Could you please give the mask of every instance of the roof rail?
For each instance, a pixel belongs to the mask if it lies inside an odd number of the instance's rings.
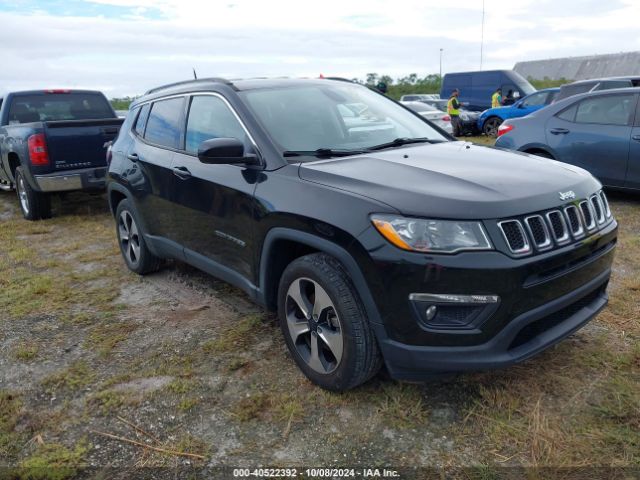
[[[231,84],[231,81],[221,77],[209,77],[211,78],[193,79],[187,80],[168,84],[153,88],[144,93],[147,95],[153,93],[173,87],[190,84],[205,83],[215,82],[220,83]]]
[[[353,80],[341,77],[323,77],[323,79],[330,80],[341,81],[351,83],[355,83]]]

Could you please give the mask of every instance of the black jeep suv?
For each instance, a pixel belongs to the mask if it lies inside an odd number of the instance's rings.
[[[345,390],[368,380],[385,363],[390,374],[397,379],[420,380],[434,373],[505,367],[534,355],[579,329],[604,307],[618,229],[598,180],[582,169],[541,158],[457,142],[424,119],[386,97],[363,86],[340,80],[242,80],[206,79],[155,88],[134,103],[109,156],[108,192],[122,254],[129,268],[142,275],[157,269],[163,257],[182,260],[243,289],[257,302],[277,311],[286,343],[299,367],[315,383],[330,390]]]

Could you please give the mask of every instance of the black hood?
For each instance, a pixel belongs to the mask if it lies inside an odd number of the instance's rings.
[[[601,185],[592,175],[580,168],[535,156],[478,146],[465,142],[445,142],[392,149],[350,157],[304,163],[300,165],[299,174],[302,179],[359,194],[387,204],[403,214],[425,217],[467,219],[482,219],[503,218],[552,208],[568,202],[560,200],[560,192],[574,191],[576,198],[583,198],[595,192]]]

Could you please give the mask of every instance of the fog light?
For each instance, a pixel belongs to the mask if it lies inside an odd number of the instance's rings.
[[[408,296],[421,325],[428,330],[474,330],[481,326],[499,307],[500,299],[497,295],[489,295],[479,294],[475,295],[437,294],[414,293]]]

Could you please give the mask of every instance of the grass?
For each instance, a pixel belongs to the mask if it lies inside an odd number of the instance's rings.
[[[64,475],[82,465],[90,447],[78,441],[89,424],[116,424],[116,414],[148,424],[174,449],[207,453],[230,435],[239,443],[220,457],[233,464],[258,456],[272,459],[273,449],[294,450],[283,434],[300,443],[312,431],[331,438],[319,447],[327,458],[352,452],[352,445],[361,440],[382,461],[397,465],[428,463],[471,466],[464,478],[498,478],[502,466],[640,466],[640,214],[640,202],[633,197],[611,195],[612,207],[621,227],[608,308],[588,327],[531,361],[499,372],[466,375],[444,385],[417,386],[378,379],[345,394],[326,393],[310,384],[296,369],[271,326],[265,326],[262,314],[237,314],[216,325],[217,313],[213,310],[177,320],[175,313],[157,305],[155,297],[143,306],[159,319],[152,325],[167,329],[154,331],[137,346],[132,340],[139,311],[116,302],[121,289],[147,282],[125,271],[113,238],[113,221],[103,210],[95,216],[65,215],[34,224],[10,217],[0,230],[0,304],[5,305],[0,340],[10,347],[0,352],[3,367],[34,370],[14,392],[0,390],[0,456],[20,470],[15,475],[40,474],[45,465]],[[123,449],[116,443],[101,443],[102,449],[127,464],[174,465],[174,457]],[[156,376],[176,377],[169,385],[149,391],[119,391],[115,384]],[[437,408],[443,403],[455,413],[445,424],[430,421]],[[214,296],[229,302],[236,290],[216,284]],[[385,428],[392,428],[398,440],[388,449],[389,440],[372,438]],[[273,346],[262,351],[261,335],[273,338]],[[28,442],[36,434],[42,434],[47,446]],[[214,431],[203,440],[191,436],[191,432]],[[451,447],[437,447],[436,440],[446,435]],[[337,423],[338,433],[326,429]],[[41,379],[41,368],[51,372]],[[493,141],[466,137],[472,141]]]
[[[82,443],[77,445],[71,449],[59,444],[42,444],[33,454],[21,462],[18,478],[27,480],[64,480],[76,476],[78,470],[85,466],[84,457],[89,449],[88,445]]]
[[[39,350],[38,345],[31,343],[27,343],[23,342],[16,347],[13,352],[14,359],[26,362],[31,361],[35,359]]]
[[[80,360],[73,363],[65,369],[49,375],[42,380],[42,386],[51,391],[63,390],[76,391],[91,384],[95,379],[95,371],[85,362]]]
[[[221,332],[219,337],[204,344],[203,347],[204,352],[208,354],[220,354],[230,352],[236,350],[245,348],[252,343],[258,330],[264,327],[262,323],[262,315],[255,314],[244,317],[231,327]]]

